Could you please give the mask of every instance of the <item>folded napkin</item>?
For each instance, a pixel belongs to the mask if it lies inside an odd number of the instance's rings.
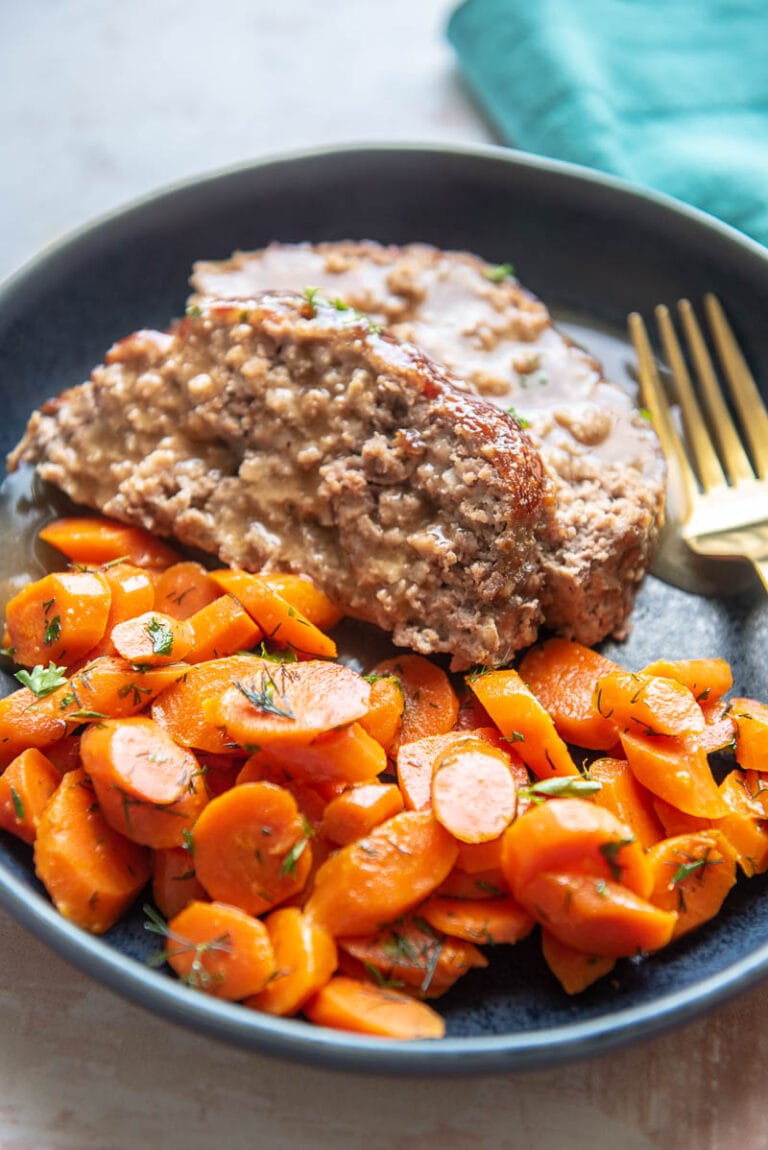
[[[768,245],[768,0],[500,0],[466,0],[454,11],[447,28],[468,84],[504,142],[527,151],[587,165],[667,193],[709,212]]]

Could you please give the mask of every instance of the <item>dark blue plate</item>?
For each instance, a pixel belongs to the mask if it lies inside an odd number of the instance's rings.
[[[768,252],[700,213],[580,169],[496,149],[373,147],[302,155],[217,175],[161,193],[81,231],[24,268],[0,292],[0,452],[16,444],[31,410],[48,396],[85,379],[111,342],[138,327],[164,326],[183,311],[192,260],[225,257],[233,250],[279,241],[366,238],[395,243],[419,240],[475,252],[494,262],[512,261],[523,281],[610,355],[613,375],[625,373],[632,356],[623,339],[626,313],[712,290],[723,298],[765,391],[768,378]],[[392,1073],[476,1073],[540,1066],[607,1050],[691,1018],[751,985],[768,971],[768,878],[738,882],[718,920],[654,958],[620,962],[614,975],[572,1000],[565,995],[542,964],[536,939],[490,951],[490,969],[469,974],[438,1004],[446,1017],[448,1036],[441,1042],[388,1043],[265,1016],[197,994],[145,964],[158,942],[144,931],[141,908],[101,939],[88,936],[56,915],[34,877],[29,849],[0,833],[0,903],[72,963],[146,1008],[222,1040],[275,1055],[342,1068]],[[641,592],[629,641],[605,649],[631,669],[659,656],[723,655],[733,662],[737,692],[768,698],[768,614],[765,597],[751,583],[732,597],[702,599],[649,577]],[[17,545],[19,488],[6,484],[0,503],[1,551],[7,556]]]

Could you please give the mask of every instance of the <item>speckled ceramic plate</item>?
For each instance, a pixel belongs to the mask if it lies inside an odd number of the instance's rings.
[[[94,224],[42,255],[5,285],[0,294],[0,450],[3,455],[17,442],[31,409],[52,393],[82,381],[112,341],[138,327],[162,326],[183,311],[189,270],[194,259],[227,257],[231,250],[282,241],[365,238],[394,243],[419,240],[473,251],[494,262],[513,261],[521,279],[606,360],[613,376],[625,377],[632,357],[624,341],[624,319],[632,308],[649,313],[654,303],[713,290],[723,298],[764,389],[768,386],[768,252],[701,214],[583,170],[495,149],[366,147],[277,159],[173,188]],[[55,914],[34,877],[29,849],[0,832],[0,901],[17,919],[73,963],[147,1009],[225,1041],[292,1059],[375,1072],[467,1074],[539,1066],[596,1053],[683,1022],[744,989],[768,973],[768,879],[740,881],[717,921],[651,959],[619,962],[613,975],[575,999],[567,998],[543,965],[536,939],[490,951],[490,969],[468,974],[441,1003],[448,1034],[441,1042],[391,1043],[316,1028],[297,1020],[274,1019],[197,994],[145,963],[157,944],[144,930],[141,909],[99,940],[80,932]],[[768,698],[768,608],[758,588],[740,577],[735,596],[700,598],[651,576],[640,594],[630,640],[606,650],[632,669],[655,657],[719,654],[733,661],[737,691]],[[27,493],[6,483],[0,498],[0,550],[6,574],[30,564]]]

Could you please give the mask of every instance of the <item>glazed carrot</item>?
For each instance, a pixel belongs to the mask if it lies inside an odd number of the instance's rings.
[[[151,611],[121,623],[114,627],[110,637],[118,655],[132,663],[147,666],[157,666],[182,661],[194,643],[194,635],[189,623],[155,611]]]
[[[562,942],[545,927],[542,927],[542,953],[546,963],[567,994],[572,995],[579,993],[599,979],[612,971],[615,965],[615,958],[585,954]]]
[[[103,635],[100,641],[88,653],[88,658],[92,659],[102,655],[115,655],[116,651],[111,638],[112,629],[118,625],[150,610],[153,606],[155,594],[154,584],[147,570],[126,562],[121,562],[114,565],[106,565],[101,572],[111,591],[110,607]]]
[[[214,727],[223,727],[233,742],[244,747],[254,747],[281,742],[307,744],[323,733],[353,722],[366,713],[370,688],[364,678],[345,665],[319,660],[310,660],[289,664],[264,661],[254,665],[251,672],[235,680],[220,694],[204,700],[202,706],[204,716]]]
[[[502,866],[513,894],[521,900],[523,890],[538,871],[560,872],[571,871],[621,883],[641,897],[646,898],[652,886],[652,876],[642,848],[628,827],[609,811],[581,798],[554,798],[530,809],[504,832]]]
[[[434,928],[479,945],[512,944],[527,936],[534,928],[534,919],[511,895],[480,899],[450,898],[435,894],[419,906],[419,914]]]
[[[731,699],[729,703],[729,713],[736,725],[736,759],[740,766],[747,770],[768,770],[768,705],[753,699],[739,697]]]
[[[465,683],[459,688],[459,710],[454,728],[455,730],[470,731],[479,728],[489,728],[493,726],[493,722],[487,712],[478,699]]]
[[[662,840],[649,850],[648,858],[654,874],[654,885],[649,898],[653,904],[665,910],[676,911],[678,915],[672,937],[679,937],[715,917],[736,880],[736,853],[724,837],[716,830],[704,830]]]
[[[663,677],[673,679],[687,687],[699,703],[719,699],[733,687],[733,677],[729,663],[724,659],[714,657],[676,660],[660,659],[655,661],[643,668],[642,674]]]
[[[138,567],[163,568],[177,561],[179,557],[176,551],[149,532],[141,528],[98,517],[68,517],[50,522],[38,533],[41,539],[60,551],[75,563],[98,565],[125,558]]]
[[[397,752],[397,770],[398,784],[403,795],[405,806],[411,809],[426,809],[432,805],[432,781],[435,765],[440,757],[463,745],[467,740],[471,742],[480,738],[492,748],[507,750],[508,767],[517,785],[528,781],[527,774],[495,730],[490,728],[483,728],[472,731],[453,730],[444,734],[430,736],[401,744]]]
[[[624,732],[621,736],[622,745],[633,773],[639,782],[654,794],[666,800],[686,813],[707,818],[720,818],[727,812],[712,775],[706,754],[696,737],[676,738],[661,736],[655,737]]]
[[[265,661],[250,655],[234,655],[224,658],[205,662],[188,668],[183,678],[163,691],[152,704],[152,717],[169,731],[172,737],[182,745],[213,753],[243,752],[224,731],[206,718],[202,709],[203,702],[214,695],[223,693],[231,684],[261,670]]]
[[[150,607],[161,613],[179,620],[185,620],[213,602],[221,595],[221,591],[202,564],[194,561],[185,560],[173,564],[165,568],[156,579],[154,599]]]
[[[677,919],[677,912],[660,909],[622,884],[582,873],[560,873],[542,872],[533,876],[520,893],[520,901],[557,939],[586,954],[611,957],[621,957],[662,948],[671,940]]]
[[[442,752],[435,761],[432,782],[432,809],[435,817],[455,838],[465,843],[479,843],[498,838],[515,816],[516,789],[514,780],[509,768],[509,756],[481,739],[468,734],[460,743]]]
[[[451,730],[455,725],[458,714],[458,697],[445,671],[425,657],[415,654],[405,654],[380,662],[372,669],[375,676],[393,676],[397,678],[403,695],[404,704],[399,741],[401,745],[419,739],[444,733]]]
[[[239,1001],[261,990],[275,973],[275,960],[267,929],[263,922],[245,913],[236,907],[216,902],[193,901],[169,921],[164,933],[167,940],[165,954],[167,962],[190,987],[229,1001]]]
[[[327,859],[316,874],[314,887],[306,905],[306,911],[335,936],[373,933],[382,922],[391,921],[411,909],[429,895],[446,877],[455,863],[457,848],[453,837],[426,811],[403,811],[377,827],[366,837],[341,848]]]
[[[294,607],[311,623],[322,631],[326,631],[338,624],[344,616],[343,611],[335,605],[329,597],[307,576],[287,573],[268,573],[261,576],[268,585]]]
[[[253,782],[266,782],[287,789],[294,798],[300,811],[316,835],[321,831],[325,810],[329,801],[340,793],[337,786],[321,782],[314,784],[303,775],[293,776],[277,765],[275,760],[263,752],[255,752],[242,765],[236,777],[235,785]],[[316,851],[317,840],[313,837],[313,857]]]
[[[310,829],[302,818],[294,798],[286,789],[265,782],[242,783],[210,801],[193,830],[194,856],[197,877],[211,898],[233,904],[250,914],[260,914],[283,902],[304,887],[311,864]]]
[[[75,769],[81,765],[80,756],[80,734],[69,734],[47,747],[45,751],[46,757],[56,768],[60,776],[67,772]]]
[[[613,722],[618,733],[628,732],[632,734],[682,736],[701,733],[706,725],[701,709],[689,688],[676,680],[659,676],[632,673],[619,670],[601,677],[595,687],[595,708],[602,717]]]
[[[185,908],[191,901],[204,901],[208,898],[203,888],[197,879],[194,867],[194,858],[186,847],[170,847],[157,849],[152,852],[152,895],[154,903],[166,919],[171,918]]]
[[[553,720],[514,669],[482,673],[468,678],[468,683],[503,735],[512,742],[514,749],[526,765],[540,779],[563,775],[578,775],[578,770],[564,742],[556,730]]]
[[[519,666],[520,677],[551,716],[558,733],[564,741],[586,749],[610,750],[617,742],[615,725],[596,711],[593,701],[596,684],[600,677],[620,669],[616,663],[595,651],[574,641],[555,637],[533,647],[526,653]]]
[[[261,629],[232,595],[224,594],[203,607],[187,618],[187,625],[192,631],[192,646],[185,657],[188,662],[196,663],[228,656],[255,647],[262,637]]]
[[[267,639],[300,654],[314,657],[335,658],[337,654],[336,644],[277,591],[270,584],[267,577],[238,570],[214,570],[210,576],[222,590],[233,594],[257,623]]]
[[[182,846],[193,825],[208,801],[200,767],[193,753],[177,745],[162,727],[145,715],[94,723],[82,734],[81,755],[83,766],[92,783],[105,818],[112,827],[134,842],[157,848]]]
[[[705,726],[698,738],[700,744],[707,755],[725,750],[735,750],[736,742],[736,725],[733,717],[729,711],[729,707],[725,700],[716,698],[711,700],[706,700],[700,703],[705,720]]]
[[[765,785],[764,776],[756,776],[756,772],[745,772],[737,769],[726,775],[719,787],[720,794],[728,809],[728,814],[720,819],[710,822],[728,842],[736,853],[738,864],[748,877],[768,871],[768,828],[763,789]]]
[[[357,963],[342,960],[347,972],[356,971],[354,975],[383,986],[390,984],[400,985],[422,998],[439,998],[463,975],[471,969],[488,967],[488,960],[471,942],[453,937],[433,928],[420,913],[399,917],[395,923],[383,927],[373,936],[341,938],[337,942],[343,955],[351,957]]]
[[[646,849],[664,837],[664,830],[654,809],[652,794],[638,783],[626,759],[600,758],[591,763],[589,769],[590,779],[601,783],[600,790],[594,795],[594,802],[610,811],[631,829],[636,839]]]
[[[364,783],[354,785],[328,803],[324,811],[323,822],[324,833],[333,842],[339,845],[345,845],[365,836],[381,823],[403,809],[403,798],[396,784]]]
[[[62,917],[95,934],[102,934],[118,920],[151,876],[149,852],[118,833],[105,820],[99,808],[95,794],[83,769],[66,773],[39,819],[34,849],[35,871]]]
[[[6,623],[15,661],[27,668],[53,661],[71,666],[84,657],[101,639],[104,634],[110,609],[111,593],[109,585],[101,573],[94,571],[55,572],[27,585],[10,600],[6,608]]]
[[[324,783],[352,785],[358,783],[373,782],[387,767],[386,755],[381,745],[367,734],[360,723],[354,722],[339,730],[332,730],[318,736],[307,744],[291,743],[273,743],[255,752],[250,760],[254,769],[270,769],[274,774],[274,781],[298,780],[315,784]],[[271,777],[266,773],[260,777]]]
[[[48,802],[61,781],[61,775],[52,762],[36,748],[28,748],[15,758],[0,776],[0,828],[8,831],[29,844],[34,842],[39,820]]]
[[[457,865],[469,874],[474,874],[493,869],[501,869],[503,850],[503,833],[496,838],[475,844],[458,842],[458,850]]]
[[[405,706],[405,700],[399,679],[394,675],[371,676],[371,687],[368,713],[360,719],[361,724],[370,735],[380,743],[388,755],[395,756],[400,738],[402,722]]]
[[[292,1016],[299,1012],[307,1001],[327,983],[338,967],[337,945],[327,931],[309,919],[297,907],[284,907],[271,912],[264,921],[273,948],[276,973],[260,992],[245,999],[245,1005],[276,1016]]]
[[[432,1039],[444,1037],[445,1023],[439,1014],[426,1004],[396,990],[340,975],[336,975],[305,1005],[305,1013],[309,1020],[321,1026],[399,1040]]]
[[[481,871],[468,872],[460,868],[458,863],[436,890],[434,894],[448,898],[467,899],[481,899],[497,897],[509,893],[509,887],[505,875],[500,866]]]

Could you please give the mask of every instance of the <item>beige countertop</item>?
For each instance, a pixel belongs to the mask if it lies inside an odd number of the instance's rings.
[[[70,967],[6,915],[0,912],[0,1150],[119,1149],[148,1144],[191,1150],[208,1146],[388,1150],[495,1148],[536,1150],[755,1150],[768,1145],[768,1109],[764,1103],[764,1068],[768,1055],[768,995],[759,987],[670,1035],[558,1069],[467,1079],[389,1079],[307,1068],[226,1047],[153,1017]],[[307,0],[231,0],[221,9],[192,0],[139,0],[121,5],[100,0],[3,0],[0,17],[0,276],[9,272],[62,232],[152,189],[198,173],[286,150],[370,140],[483,142],[491,138],[456,77],[442,31],[451,3],[446,0],[390,0],[386,5],[350,0],[322,6]]]

